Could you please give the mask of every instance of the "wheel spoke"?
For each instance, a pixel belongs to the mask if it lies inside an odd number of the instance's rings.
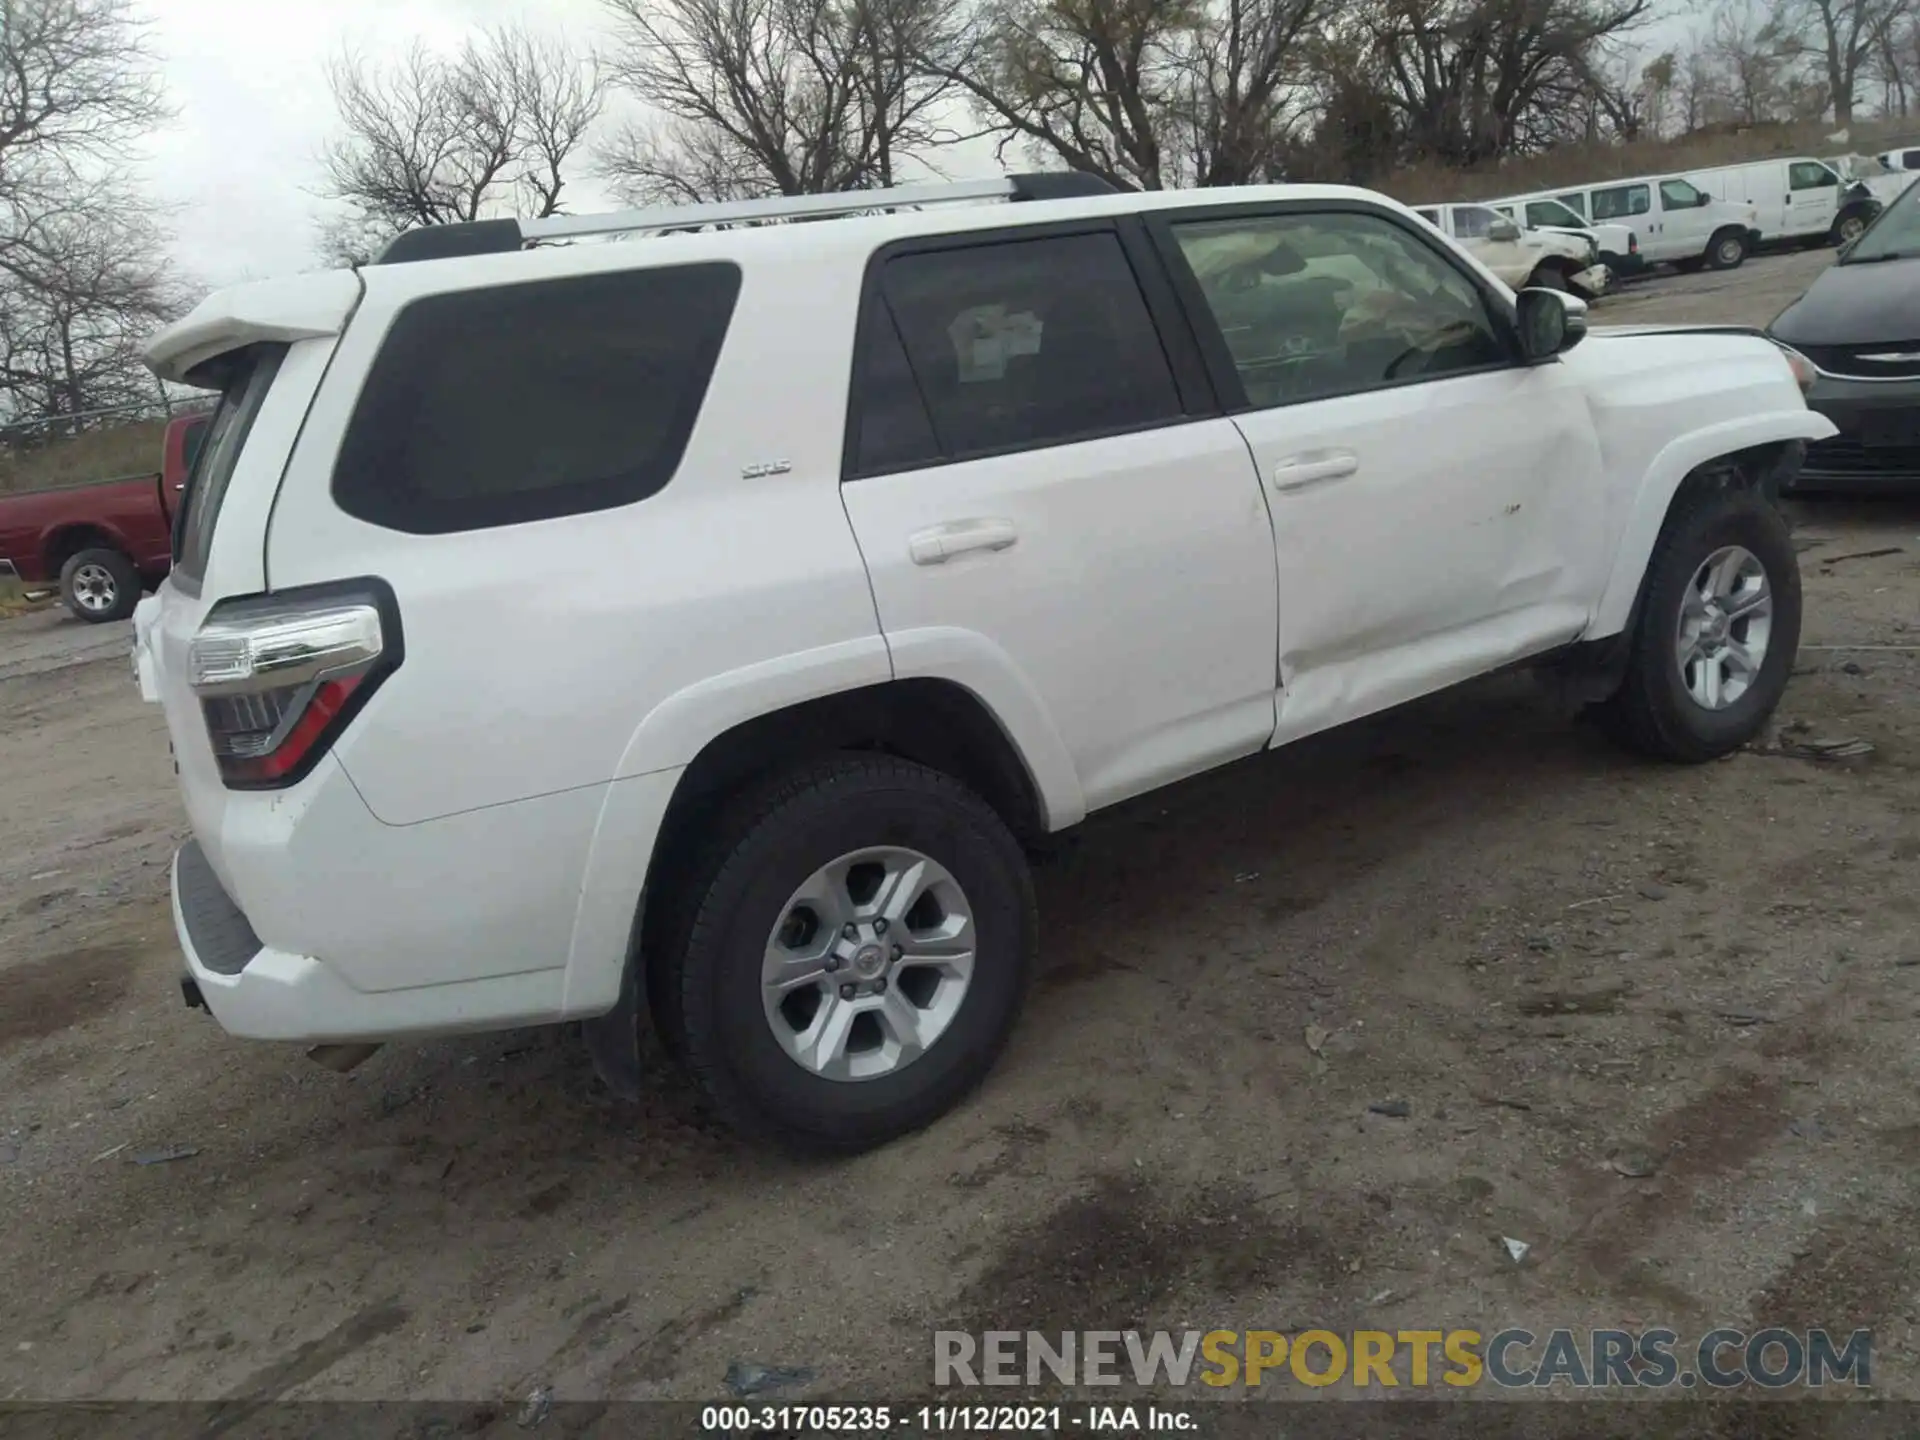
[[[1725,609],[1730,621],[1735,621],[1752,616],[1770,613],[1771,605],[1771,595],[1764,572],[1762,571],[1755,586],[1732,595]]]
[[[777,943],[769,947],[763,982],[767,989],[777,995],[783,996],[803,986],[822,982],[829,973],[825,968],[823,955],[796,956],[781,949]]]
[[[1738,642],[1729,641],[1723,653],[1723,660],[1733,679],[1750,680],[1759,668],[1754,653],[1745,645]]]
[[[830,994],[824,997],[808,1029],[798,1040],[799,1057],[807,1067],[828,1078],[848,1078],[849,1064],[847,1044],[858,1010],[855,1004]]]
[[[896,988],[891,990],[883,997],[877,1013],[881,1023],[899,1048],[894,1062],[895,1066],[918,1056],[925,1048],[922,1025],[922,1014],[905,995]]]
[[[1721,703],[1722,677],[1721,662],[1717,657],[1703,657],[1698,662],[1696,673],[1698,677],[1696,693],[1702,704],[1709,708],[1718,708]]]
[[[931,865],[924,857],[890,859],[878,889],[870,901],[859,910],[861,918],[884,918],[892,926],[898,926],[929,885]]]
[[[973,927],[969,916],[952,916],[937,930],[903,935],[901,942],[903,953],[900,964],[933,968],[961,980],[969,978],[973,969],[974,949]]]
[[[1707,586],[1708,595],[1716,599],[1723,599],[1730,595],[1736,583],[1744,551],[1730,550],[1717,556],[1710,562]]]

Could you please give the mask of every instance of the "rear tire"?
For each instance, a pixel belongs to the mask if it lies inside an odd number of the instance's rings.
[[[1706,762],[1732,752],[1757,736],[1779,703],[1796,658],[1802,615],[1801,579],[1786,519],[1774,505],[1752,491],[1734,490],[1703,495],[1670,517],[1650,559],[1624,683],[1593,712],[1605,730],[1625,746],[1653,758],[1684,763]]]
[[[1738,268],[1748,255],[1748,242],[1746,236],[1737,230],[1729,228],[1716,233],[1710,240],[1705,259],[1708,266],[1715,270],[1730,270]]]
[[[103,623],[125,619],[133,613],[141,596],[140,576],[131,559],[119,551],[104,546],[83,550],[70,557],[61,568],[59,586],[61,597],[71,614],[90,623]]]
[[[979,1084],[994,1065],[1017,1020],[1038,948],[1036,908],[1026,861],[1009,828],[983,800],[949,775],[885,755],[845,753],[802,765],[741,798],[720,817],[675,909],[662,923],[657,1021],[721,1117],[739,1131],[800,1153],[848,1154],[870,1149],[933,1122]],[[964,976],[957,961],[916,957],[947,956],[971,936]],[[883,908],[879,898],[897,884],[898,902]]]

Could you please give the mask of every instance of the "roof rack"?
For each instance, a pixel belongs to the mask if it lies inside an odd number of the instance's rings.
[[[488,220],[424,227],[404,232],[389,243],[373,263],[385,264],[510,252],[541,241],[641,233],[657,233],[837,216],[949,204],[1064,199],[1120,193],[1115,185],[1097,174],[1069,171],[1018,174],[987,180],[621,211],[589,216],[555,216],[534,220]]]

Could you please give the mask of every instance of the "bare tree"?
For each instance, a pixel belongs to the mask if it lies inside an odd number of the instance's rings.
[[[147,130],[170,117],[144,25],[135,18],[130,0],[0,0],[0,264],[20,249],[33,250],[47,229],[77,215],[99,176],[127,159],[133,143]]]
[[[448,56],[416,44],[391,65],[382,68],[346,52],[328,64],[328,82],[340,117],[341,133],[324,151],[325,195],[348,206],[346,217],[323,230],[321,249],[335,258],[350,258],[407,227],[476,220],[503,211],[543,218],[561,210],[569,165],[601,110],[604,86],[595,66],[576,57],[561,43],[512,26],[491,32]]]
[[[153,395],[153,382],[140,363],[139,346],[150,331],[179,311],[185,297],[167,259],[157,206],[120,178],[140,137],[170,115],[144,25],[128,0],[0,0],[0,411],[14,419],[76,413]]]
[[[1862,81],[1881,51],[1884,37],[1896,14],[1894,0],[1783,0],[1773,22],[1791,42],[1795,55],[1811,65],[1815,79],[1823,83],[1835,123],[1844,127],[1852,123]]]
[[[0,392],[13,416],[75,415],[152,398],[155,384],[140,358],[146,337],[185,309],[185,293],[164,257],[164,241],[140,207],[108,194],[93,194],[88,212],[43,226],[30,250],[20,250],[0,281]]]
[[[1778,15],[1759,12],[1744,0],[1725,0],[1713,14],[1703,55],[1710,68],[1719,111],[1708,118],[1748,126],[1783,119],[1794,109],[1793,71],[1800,49]]]
[[[610,62],[610,78],[662,118],[629,126],[601,152],[601,172],[629,199],[690,201],[859,189],[896,183],[901,165],[957,138],[940,117],[951,82],[921,65],[919,56],[941,52],[949,42],[950,12],[939,0],[606,0],[620,36]]]

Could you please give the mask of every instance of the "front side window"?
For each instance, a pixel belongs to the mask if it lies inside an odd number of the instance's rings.
[[[1685,180],[1670,179],[1660,182],[1661,203],[1664,210],[1680,210],[1696,208],[1704,202],[1704,198],[1698,189]]]
[[[1100,232],[956,247],[899,256],[885,262],[878,291],[883,303],[864,329],[865,376],[855,404],[860,426],[855,464],[878,469],[918,463],[929,451],[923,418],[940,455],[950,460],[1065,443],[1173,422],[1183,414],[1172,371],[1137,281],[1116,233]],[[902,350],[891,355],[881,312],[895,323]]]
[[[715,262],[574,276],[425,297],[401,309],[369,373],[336,461],[332,493],[342,510],[370,523],[415,534],[442,534],[545,519],[627,505],[655,493],[671,479],[693,430],[730,321],[742,279],[737,266]]]
[[[1835,187],[1839,184],[1839,177],[1825,165],[1816,162],[1804,161],[1791,164],[1789,168],[1790,188],[1795,191]]]
[[[1190,222],[1171,229],[1217,325],[1251,405],[1264,408],[1508,364],[1509,355],[1479,289],[1459,268],[1415,235],[1381,216],[1351,211]]]
[[[1650,187],[1644,184],[1599,189],[1592,192],[1592,212],[1596,222],[1650,213],[1651,205]]]
[[[1528,225],[1535,227],[1551,227],[1556,226],[1580,228],[1584,223],[1583,219],[1558,201],[1529,202],[1526,213]]]
[[[1587,206],[1586,195],[1575,193],[1558,197],[1559,201],[1567,206],[1570,211],[1576,216],[1580,223],[1585,223]]]

